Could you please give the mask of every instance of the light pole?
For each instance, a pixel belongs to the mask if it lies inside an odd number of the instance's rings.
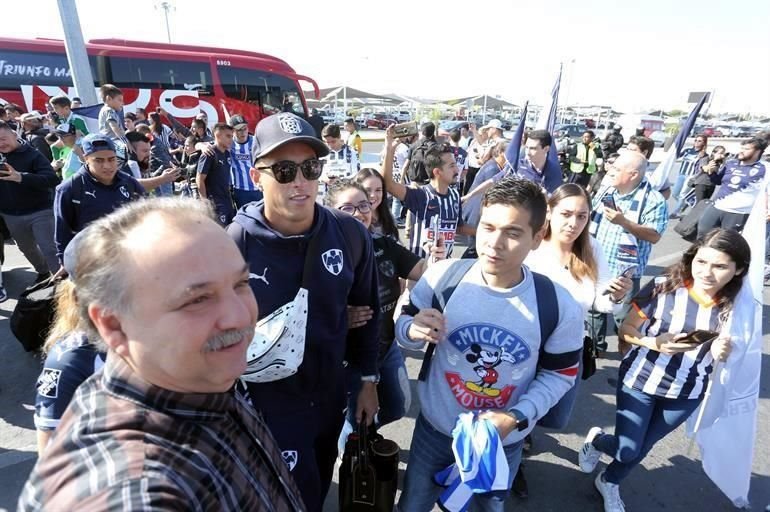
[[[168,43],[171,44],[171,38],[169,18],[169,14],[171,10],[175,10],[175,8],[170,1],[162,1],[156,4],[156,9],[161,8],[164,12],[165,22],[167,34]]]
[[[572,57],[567,63],[565,68],[569,67],[569,71],[566,73],[567,77],[567,84],[565,97],[564,104],[562,112],[562,124],[565,124],[565,119],[567,116],[567,110],[569,103],[570,94],[572,82],[573,82],[574,66],[576,59]]]
[[[75,0],[58,0],[58,5],[65,38],[65,48],[75,88],[84,105],[94,105],[98,103],[92,74],[81,29]]]

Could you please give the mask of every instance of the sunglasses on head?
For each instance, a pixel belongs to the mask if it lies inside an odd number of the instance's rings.
[[[296,177],[298,169],[301,171],[304,178],[311,181],[319,179],[322,173],[325,161],[316,159],[308,159],[299,164],[291,161],[279,161],[269,166],[255,167],[256,170],[265,171],[269,171],[277,182],[281,184],[287,184],[293,182]]]

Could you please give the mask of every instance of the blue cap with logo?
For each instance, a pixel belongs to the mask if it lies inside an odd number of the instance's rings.
[[[316,137],[315,129],[305,120],[293,113],[283,112],[263,118],[257,125],[254,136],[254,144],[253,161],[265,156],[271,152],[288,143],[294,142],[305,143],[313,149],[317,157],[328,156],[329,150],[325,143]]]
[[[109,138],[100,134],[90,134],[82,138],[81,145],[84,155],[87,156],[95,152],[107,150],[114,152],[116,152],[116,147],[114,142]]]

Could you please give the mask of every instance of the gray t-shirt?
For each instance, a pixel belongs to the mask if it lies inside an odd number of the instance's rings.
[[[531,272],[524,266],[524,280],[511,289],[495,289],[485,283],[481,271],[481,264],[477,262],[465,275],[446,305],[444,312],[447,323],[448,336],[437,344],[427,379],[418,384],[422,413],[432,426],[449,437],[460,413],[472,411],[517,409],[526,415],[530,423],[529,430],[512,432],[504,441],[505,445],[520,441],[572,386],[576,378],[583,336],[583,310],[565,288],[555,283],[559,313],[558,323],[551,336],[546,342],[545,355],[552,360],[563,360],[564,364],[543,364],[539,366],[540,333],[534,283]],[[431,308],[434,287],[452,260],[444,260],[430,266],[410,294],[411,303],[419,309]],[[399,343],[409,345],[404,339],[405,324],[410,317],[401,316],[396,327]]]
[[[113,121],[120,125],[120,117],[118,112],[106,105],[104,105],[99,112],[98,123],[99,132],[103,135],[113,140],[119,140],[119,136],[114,131],[108,122]]]

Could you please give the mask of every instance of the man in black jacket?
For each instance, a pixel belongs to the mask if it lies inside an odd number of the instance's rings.
[[[54,241],[53,192],[59,181],[49,161],[26,141],[19,139],[11,126],[4,122],[0,122],[0,155],[5,162],[0,169],[0,213],[19,248],[38,274],[37,281],[47,278],[50,272],[55,272],[59,267]]]
[[[54,160],[52,154],[49,144],[45,139],[49,132],[42,124],[42,115],[36,111],[32,111],[21,116],[19,120],[22,127],[22,138],[46,157],[50,163]]]

